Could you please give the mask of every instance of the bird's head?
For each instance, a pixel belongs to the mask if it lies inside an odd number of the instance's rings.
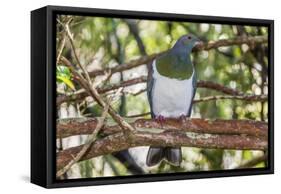
[[[191,59],[191,52],[194,46],[199,43],[201,42],[197,37],[191,34],[188,34],[183,36],[179,38],[173,47],[165,53],[156,59],[156,67],[158,72],[162,75],[167,77],[174,78],[180,80],[189,79],[194,71],[194,68]]]
[[[196,45],[201,43],[200,39],[198,39],[195,35],[191,34],[186,34],[188,35],[184,35],[179,38],[176,43],[174,47],[181,48],[189,48],[191,51],[193,47],[196,46]]]

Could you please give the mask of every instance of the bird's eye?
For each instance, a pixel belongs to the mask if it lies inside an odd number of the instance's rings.
[[[191,39],[191,36],[188,36],[188,39]]]

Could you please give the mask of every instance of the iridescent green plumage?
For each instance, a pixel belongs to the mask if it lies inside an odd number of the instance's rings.
[[[188,79],[192,76],[194,67],[193,66],[191,59],[191,53],[192,49],[198,40],[195,36],[191,35],[187,36],[184,36],[179,39],[172,49],[171,49],[156,59],[156,67],[158,72],[162,75],[167,77],[176,79],[180,80],[184,80]]]
[[[189,56],[188,56],[186,52],[185,56],[180,55],[176,55],[171,52],[169,52],[160,57],[156,60],[156,65],[157,71],[162,75],[171,78],[179,79],[180,80],[189,79],[191,76],[193,72],[193,66]]]

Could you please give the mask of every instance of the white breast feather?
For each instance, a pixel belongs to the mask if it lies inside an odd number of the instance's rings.
[[[184,80],[180,80],[168,78],[159,74],[157,71],[155,64],[155,59],[152,65],[153,65],[153,79],[154,79],[152,91],[152,99],[153,111],[156,116],[161,115],[165,117],[178,117],[182,115],[186,115],[192,103],[193,92],[192,79],[194,74],[194,70],[190,79]]]

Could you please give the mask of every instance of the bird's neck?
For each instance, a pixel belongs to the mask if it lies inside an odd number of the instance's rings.
[[[191,56],[189,55],[188,54],[188,53],[190,54],[192,51],[193,46],[191,44],[186,46],[182,46],[182,45],[175,44],[173,48],[172,48],[170,52],[175,55],[182,56],[187,56],[185,55]]]
[[[190,55],[192,48],[186,47],[173,47],[170,52],[170,55],[175,56],[176,60],[176,62],[171,64],[175,69],[173,70],[178,71],[189,71],[191,66],[192,67],[193,67],[191,59],[191,55]]]

